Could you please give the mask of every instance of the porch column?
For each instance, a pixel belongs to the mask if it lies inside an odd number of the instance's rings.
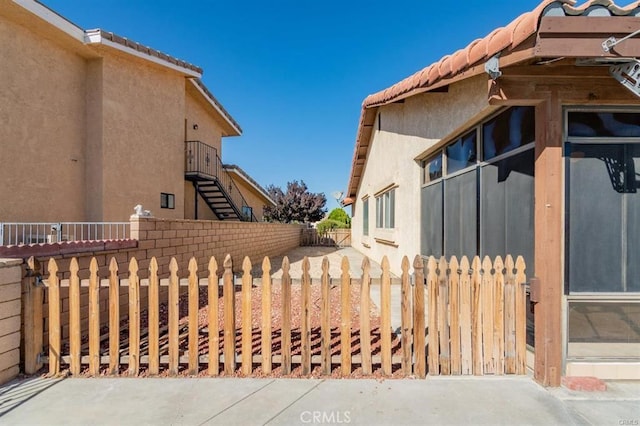
[[[563,247],[564,223],[562,134],[562,109],[557,90],[553,90],[548,98],[536,106],[535,186],[535,256],[536,274],[540,283],[539,299],[535,307],[535,360],[534,379],[544,386],[560,386],[562,371],[562,327],[561,314],[563,290]]]

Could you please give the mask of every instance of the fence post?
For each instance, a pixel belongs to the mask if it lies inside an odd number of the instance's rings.
[[[4,244],[4,223],[0,222],[0,246],[3,246]]]
[[[41,285],[41,264],[32,256],[27,261],[26,268],[22,284],[22,291],[24,295],[24,304],[23,308],[24,314],[24,366],[26,374],[34,374],[43,366],[40,357],[43,347],[43,288]],[[2,224],[0,224],[0,246],[1,245]]]

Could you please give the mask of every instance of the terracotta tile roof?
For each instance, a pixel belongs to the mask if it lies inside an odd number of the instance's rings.
[[[182,60],[176,58],[159,51],[143,45],[134,41],[110,32],[100,29],[95,29],[93,30],[86,30],[87,35],[92,36],[90,35],[98,34],[103,38],[110,41],[132,49],[144,54],[163,60],[172,64],[195,72],[199,74],[203,72],[202,68]]]
[[[534,10],[522,14],[505,27],[497,28],[484,38],[472,41],[468,46],[442,58],[436,62],[386,89],[368,96],[363,102],[349,184],[347,190],[347,200],[352,202],[357,190],[368,147],[371,130],[364,122],[371,122],[377,107],[421,93],[438,84],[446,84],[443,80],[451,79],[478,65],[498,54],[505,55],[515,51],[538,32],[540,19],[545,16],[561,17],[568,16],[640,16],[640,0],[623,7],[618,6],[611,0],[590,0],[576,7],[576,0],[544,0]]]

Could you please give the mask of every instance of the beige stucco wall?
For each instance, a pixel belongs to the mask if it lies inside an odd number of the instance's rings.
[[[193,84],[189,81],[185,80],[185,105],[186,113],[185,130],[186,140],[190,141],[195,140],[200,141],[217,149],[217,154],[221,159],[221,146],[222,130],[220,124],[212,117],[213,107],[207,103],[197,91]],[[194,125],[197,125],[198,129],[193,129]]]
[[[182,218],[184,210],[184,77],[174,72],[150,65],[145,61],[104,49],[103,68],[103,129],[102,149],[103,155],[102,179],[103,191],[103,217],[96,220],[111,221],[126,221],[136,204],[141,204],[157,217],[172,218]],[[175,194],[175,209],[160,209],[160,192]]]
[[[3,4],[0,19],[0,83],[0,139],[2,143],[0,199],[0,221],[44,221],[61,220],[75,221],[84,219],[84,163],[86,60],[73,51],[43,36],[41,27],[30,29],[15,23],[6,16],[14,6]]]
[[[385,254],[389,259],[393,273],[399,274],[402,257],[406,255],[412,261],[414,256],[420,253],[420,215],[421,168],[414,158],[470,120],[487,106],[487,76],[479,76],[450,86],[448,93],[428,93],[408,98],[401,104],[393,104],[381,107],[372,132],[372,141],[354,205],[352,225],[352,246],[379,263]],[[376,206],[374,194],[392,184],[397,185],[395,196],[395,229],[376,229]],[[363,236],[362,199],[369,195],[369,236]],[[392,241],[398,247],[377,242],[376,238]]]
[[[238,187],[242,195],[249,206],[252,207],[254,215],[258,221],[262,221],[264,216],[264,208],[267,204],[262,196],[257,193],[256,189],[252,186],[246,183],[246,181],[234,173],[230,173],[234,182]]]

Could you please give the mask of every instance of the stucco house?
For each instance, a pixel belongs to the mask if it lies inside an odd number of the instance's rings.
[[[597,376],[603,378],[640,378],[640,122],[639,73],[640,39],[634,31],[640,30],[640,1],[621,8],[610,0],[592,0],[578,5],[572,0],[544,0],[538,7],[388,88],[364,99],[345,204],[352,205],[353,247],[376,260],[387,254],[392,265],[400,265],[401,256],[524,255],[528,277],[538,277],[530,283],[533,315],[528,325],[533,334],[529,343],[535,359],[534,375],[542,384],[559,385],[561,376]]]
[[[0,127],[1,153],[0,222],[94,221],[127,221],[134,205],[141,204],[159,218],[257,220],[246,212],[259,210],[260,204],[252,209],[232,177],[222,165],[221,142],[223,137],[239,136],[242,129],[202,82],[202,70],[196,66],[107,31],[81,29],[36,0],[6,0],[0,8],[0,81]]]

